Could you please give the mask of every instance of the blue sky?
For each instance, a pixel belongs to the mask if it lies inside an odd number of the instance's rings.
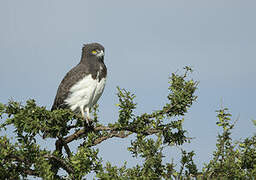
[[[256,35],[255,11],[256,1],[250,0],[245,1],[237,0],[197,0],[189,1],[181,0],[137,1],[133,0],[125,1],[111,0],[105,1],[93,0],[95,1],[81,0],[72,1],[64,0],[50,0],[38,1],[30,0],[20,1],[16,0],[8,1],[1,0],[0,5],[0,77],[1,87],[0,102],[7,103],[10,98],[24,102],[29,98],[34,98],[39,105],[50,108],[56,93],[57,88],[65,73],[79,62],[80,58],[82,45],[91,42],[98,42],[104,45],[106,51],[105,62],[108,68],[108,76],[106,88],[100,101],[100,121],[105,124],[116,122],[118,109],[115,105],[118,100],[116,94],[116,85],[136,93],[138,106],[137,114],[158,109],[167,102],[168,77],[172,72],[181,71],[183,67],[189,65],[194,68],[193,79],[200,81],[197,93],[198,99],[186,115],[184,127],[188,130],[189,135],[196,138],[191,143],[181,147],[190,150],[195,150],[196,156],[196,162],[201,165],[209,161],[212,153],[215,149],[216,137],[219,130],[216,126],[216,111],[222,104],[230,109],[234,119],[239,118],[234,131],[233,138],[238,139],[250,136],[256,131],[250,119],[256,119],[255,104],[256,99],[255,90],[256,63],[255,59]],[[115,139],[104,142],[99,147],[104,161],[110,161],[117,165],[121,164],[126,160],[130,161],[131,157],[126,149],[132,137],[125,140]],[[170,151],[166,151],[168,157],[175,157],[178,149],[174,148]]]

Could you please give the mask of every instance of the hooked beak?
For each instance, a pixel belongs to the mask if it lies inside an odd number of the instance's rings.
[[[104,55],[104,51],[102,50],[100,51],[98,51],[96,56],[99,57],[103,57]]]

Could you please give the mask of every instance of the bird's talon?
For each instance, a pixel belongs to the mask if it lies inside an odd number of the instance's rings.
[[[86,117],[85,120],[86,120],[84,126],[86,126],[91,127],[92,125],[92,120],[88,117]]]

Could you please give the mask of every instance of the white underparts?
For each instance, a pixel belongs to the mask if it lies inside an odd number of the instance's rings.
[[[86,111],[86,117],[90,119],[89,111],[92,106],[95,105],[102,94],[105,86],[106,78],[102,78],[99,82],[98,77],[98,75],[96,79],[93,79],[91,75],[87,75],[82,79],[75,84],[70,90],[70,94],[66,100],[65,99],[65,103],[69,105],[72,111],[75,111],[78,107],[81,112],[83,118]]]

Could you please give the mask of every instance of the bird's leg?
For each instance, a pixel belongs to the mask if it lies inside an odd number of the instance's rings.
[[[90,116],[90,111],[88,107],[86,108],[85,109],[87,114],[86,115],[86,121],[89,126],[91,121]]]
[[[85,115],[83,107],[80,107],[81,114],[84,119]]]
[[[81,114],[83,119],[85,119],[85,115],[84,108],[82,107],[80,107]],[[84,122],[83,125],[84,126],[85,126]]]

